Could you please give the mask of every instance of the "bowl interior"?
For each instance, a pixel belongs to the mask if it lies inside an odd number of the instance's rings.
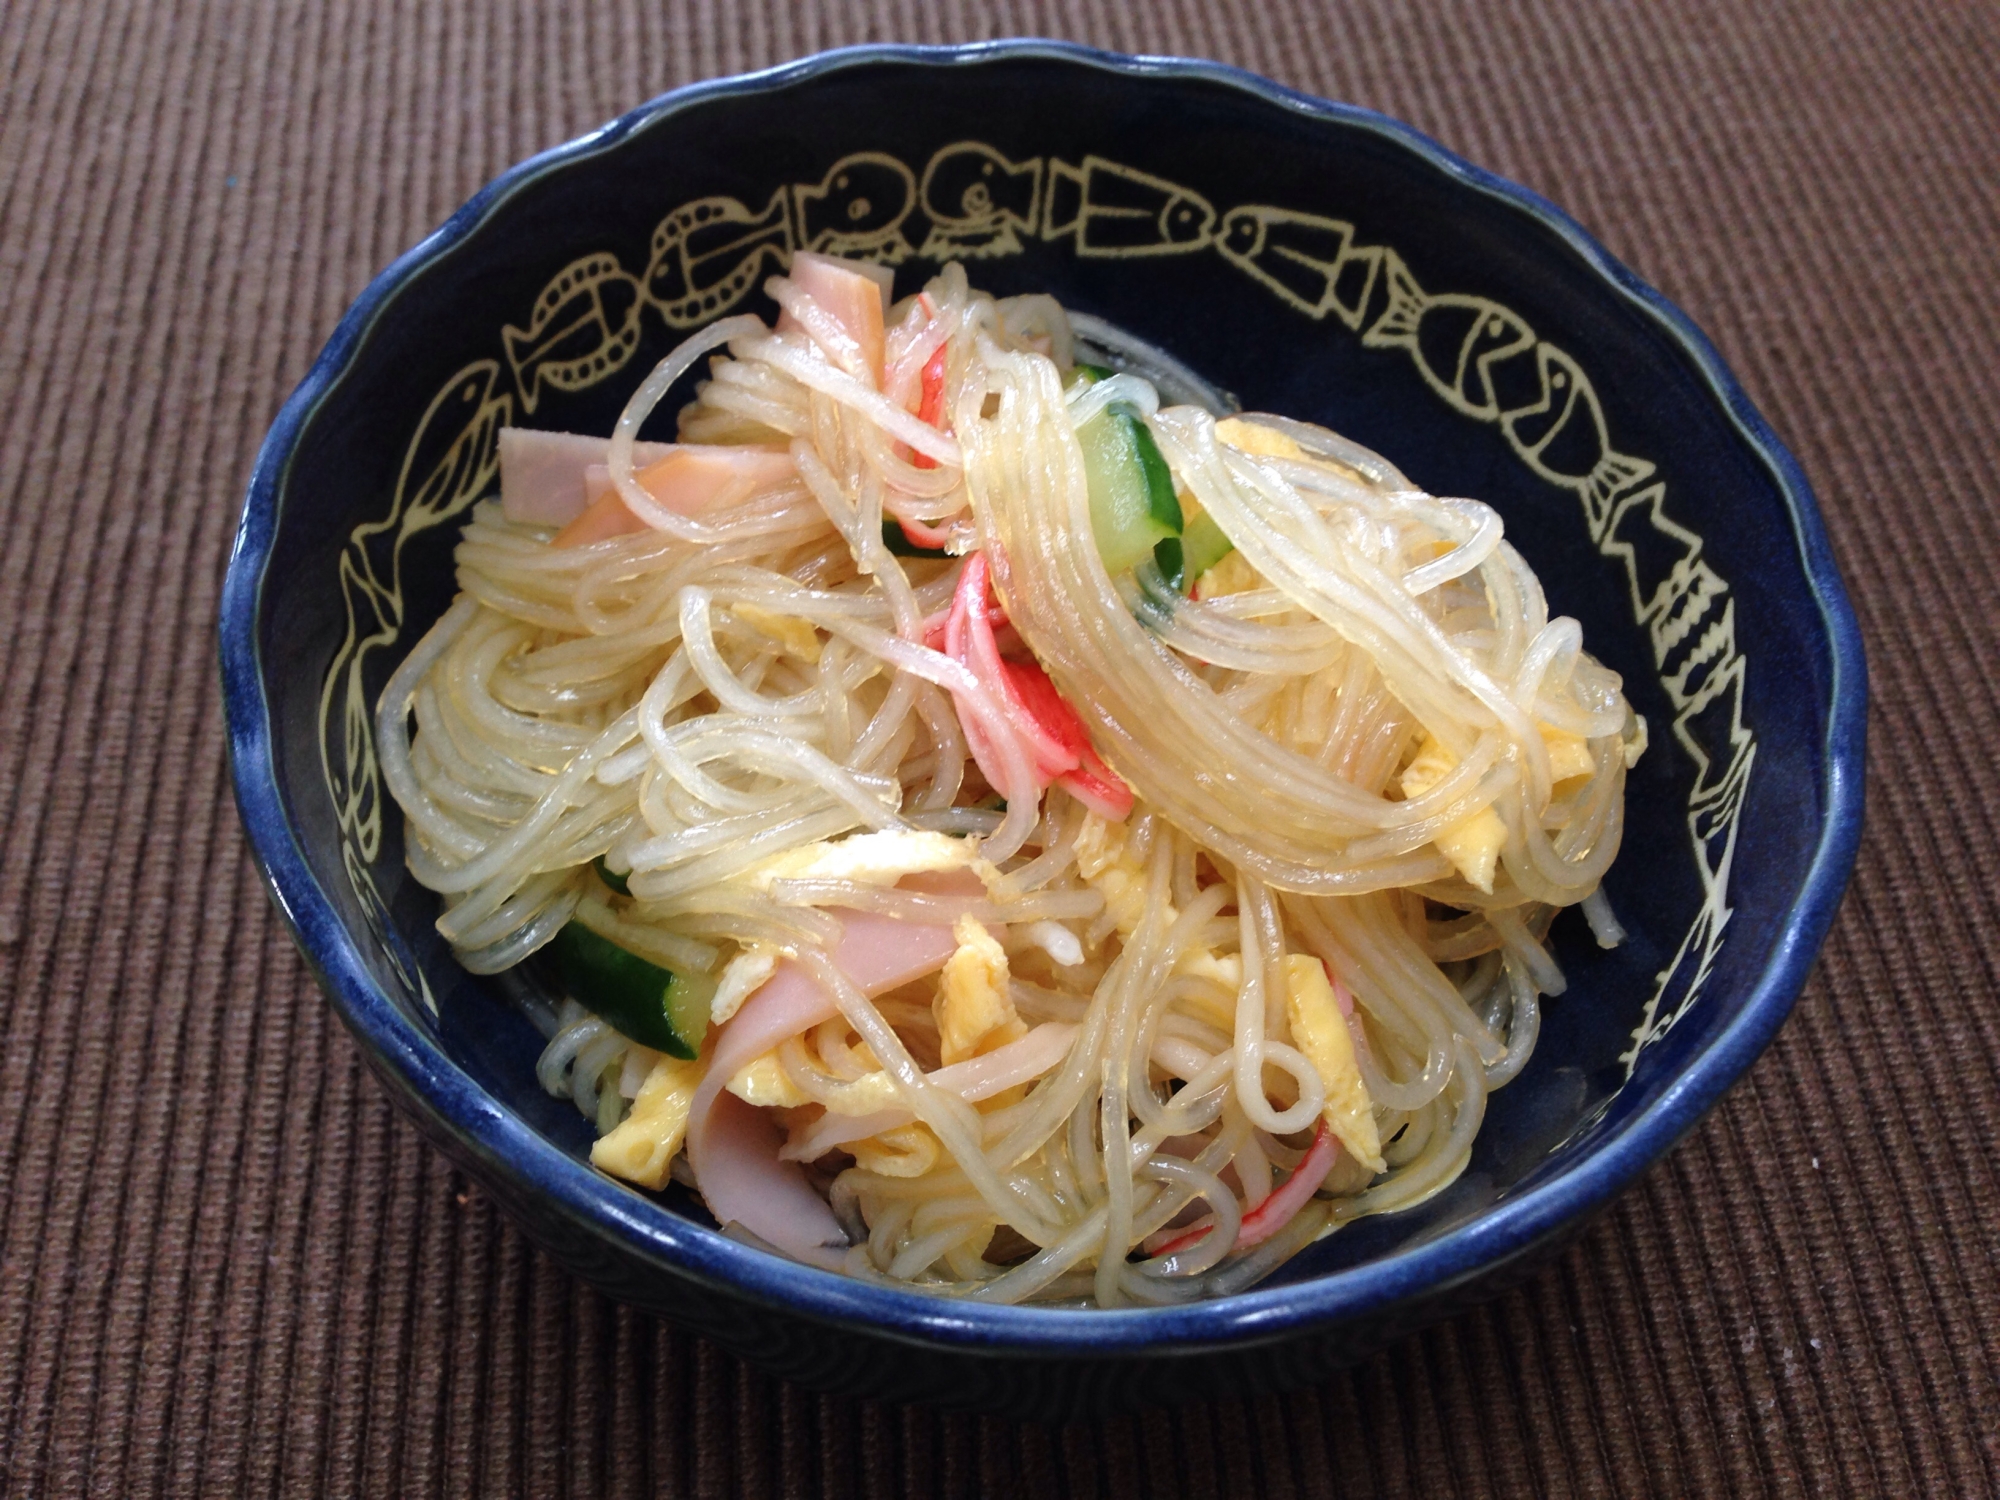
[[[1295,108],[1216,77],[1160,77],[1051,56],[996,56],[948,67],[885,58],[818,70],[781,85],[698,94],[563,153],[481,198],[352,327],[279,475],[279,513],[255,624],[279,787],[294,838],[384,993],[494,1101],[583,1163],[592,1132],[571,1105],[541,1093],[532,1068],[542,1038],[492,983],[461,972],[432,931],[436,900],[402,870],[401,819],[375,774],[369,715],[388,672],[453,596],[450,554],[462,511],[496,485],[492,435],[504,423],[603,433],[648,367],[687,331],[731,310],[772,311],[758,287],[805,246],[893,263],[900,295],[958,257],[976,283],[1001,294],[1041,289],[1161,344],[1251,407],[1322,422],[1379,450],[1431,491],[1487,499],[1591,651],[1621,673],[1652,740],[1630,783],[1625,849],[1606,886],[1631,941],[1605,953],[1569,913],[1553,938],[1571,988],[1548,1005],[1540,1046],[1526,1073],[1494,1098],[1469,1171],[1430,1204],[1322,1240],[1279,1275],[1296,1282],[1430,1239],[1588,1158],[1595,1144],[1663,1096],[1693,1057],[1733,1024],[1791,926],[1828,818],[1835,651],[1778,473],[1672,324],[1521,199],[1422,152],[1375,120]],[[679,1190],[633,1214],[706,1215]]]

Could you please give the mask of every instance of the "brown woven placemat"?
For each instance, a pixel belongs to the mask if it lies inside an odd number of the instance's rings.
[[[1387,0],[949,5],[890,3],[361,4],[22,0],[0,6],[0,1390],[0,1495],[501,1495],[1992,1495],[2000,1492],[2000,1019],[1995,657],[2000,657],[2000,6],[1950,3],[1449,5],[1418,16]],[[675,84],[860,40],[947,40],[1030,33],[1219,58],[1397,115],[1565,205],[1708,330],[1816,483],[1869,642],[1874,690],[1868,835],[1855,885],[1814,979],[1776,1046],[1710,1121],[1532,1284],[1309,1393],[1048,1430],[808,1396],[593,1294],[546,1261],[393,1115],[278,925],[246,857],[225,772],[212,626],[225,551],[257,440],[354,293],[496,171]]]

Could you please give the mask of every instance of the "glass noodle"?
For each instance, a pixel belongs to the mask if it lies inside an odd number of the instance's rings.
[[[444,901],[437,926],[472,972],[526,971],[567,990],[539,1075],[598,1124],[598,1165],[643,1186],[691,1185],[732,1232],[819,1265],[928,1292],[995,1300],[1154,1305],[1239,1291],[1339,1224],[1423,1202],[1465,1169],[1490,1091],[1520,1074],[1561,976],[1546,937],[1558,909],[1581,904],[1601,942],[1621,935],[1599,883],[1620,842],[1625,774],[1644,728],[1481,502],[1427,495],[1383,459],[1324,429],[1274,416],[1224,418],[1193,371],[1041,296],[994,300],[951,265],[917,296],[874,310],[871,271],[807,256],[767,287],[783,316],[726,318],[674,349],[643,383],[603,446],[596,517],[624,514],[595,540],[482,502],[457,544],[458,599],[397,668],[380,701],[377,749],[386,786],[405,813],[409,870]],[[1165,462],[1192,550],[1197,516],[1226,540],[1223,560],[1187,581],[1164,550],[1113,576],[1103,560],[1086,440],[1130,422]],[[675,976],[710,1008],[682,1060],[621,1033],[616,1010],[545,956],[574,927]],[[640,430],[707,359],[672,452],[749,455],[699,506],[676,500]],[[1113,350],[1123,372],[1077,372],[1078,349]]]

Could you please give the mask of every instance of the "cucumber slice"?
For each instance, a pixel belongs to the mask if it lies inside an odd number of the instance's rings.
[[[592,866],[600,881],[608,888],[617,894],[629,897],[631,894],[628,881],[628,874],[611,871],[604,855],[599,855],[593,859]]]
[[[548,945],[562,981],[571,996],[631,1040],[684,1060],[697,1057],[708,1026],[714,982],[705,976],[677,975],[615,944],[579,922],[570,921]]]
[[[1183,519],[1168,465],[1136,411],[1124,403],[1116,403],[1078,430],[1089,484],[1093,530],[1108,571],[1117,576],[1152,552],[1164,575],[1179,588],[1182,573],[1181,532]],[[1117,373],[1106,367],[1079,362],[1065,381],[1066,388],[1097,383]]]
[[[1117,577],[1148,556],[1160,541],[1180,536],[1182,515],[1168,466],[1145,425],[1130,408],[1115,404],[1076,429],[1083,454],[1094,538],[1108,572]]]
[[[1209,516],[1203,512],[1189,522],[1181,536],[1162,539],[1154,547],[1154,560],[1163,578],[1171,588],[1183,594],[1191,594],[1198,579],[1234,550],[1233,544]]]
[[[1180,540],[1185,579],[1176,585],[1190,590],[1196,581],[1234,549],[1233,544],[1205,511],[1188,524]]]

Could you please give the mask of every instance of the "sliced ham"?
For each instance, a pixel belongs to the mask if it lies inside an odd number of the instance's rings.
[[[600,495],[580,514],[551,539],[551,546],[559,548],[581,547],[619,536],[648,531],[648,526],[628,508],[614,491]]]
[[[798,1165],[779,1159],[782,1138],[775,1119],[727,1093],[725,1085],[742,1067],[787,1039],[839,1014],[837,1004],[799,963],[785,960],[716,1035],[704,1078],[692,1104],[686,1149],[704,1200],[719,1223],[737,1222],[780,1249],[807,1256],[827,1245],[845,1245],[845,1235],[824,1200],[806,1183]],[[833,961],[866,995],[879,995],[940,968],[956,949],[951,927],[900,921],[874,914],[843,910],[833,913],[842,924],[842,938],[833,951]]]
[[[561,527],[575,520],[595,496],[588,493],[586,475],[591,466],[604,466],[608,454],[609,438],[503,426],[498,437],[502,508],[509,521]],[[667,454],[669,444],[637,443],[634,450],[634,466],[651,465]]]
[[[859,347],[872,383],[879,387],[883,375],[886,319],[894,273],[887,267],[845,260],[810,252],[795,254],[787,273],[790,280],[832,318]],[[783,314],[776,325],[779,332],[798,329],[802,326],[788,314]]]
[[[697,1094],[686,1147],[704,1198],[719,1224],[739,1223],[775,1247],[810,1261],[820,1258],[815,1252],[845,1247],[847,1237],[829,1207],[796,1165],[777,1159],[784,1138],[776,1121],[766,1112],[723,1089],[707,1099]],[[698,1137],[693,1122],[702,1122]]]
[[[635,481],[664,508],[697,520],[795,476],[795,465],[788,451],[763,447],[696,444],[634,445],[649,450],[645,466],[635,473]],[[613,486],[608,467],[600,461],[584,470],[583,483],[590,503],[551,540],[554,547],[579,546],[649,529],[626,505]]]
[[[584,492],[587,504],[593,505],[615,489],[608,465],[601,462],[591,464],[584,472]],[[635,475],[646,467],[635,457]],[[647,460],[648,464],[658,460]],[[653,447],[662,445],[646,445]]]

